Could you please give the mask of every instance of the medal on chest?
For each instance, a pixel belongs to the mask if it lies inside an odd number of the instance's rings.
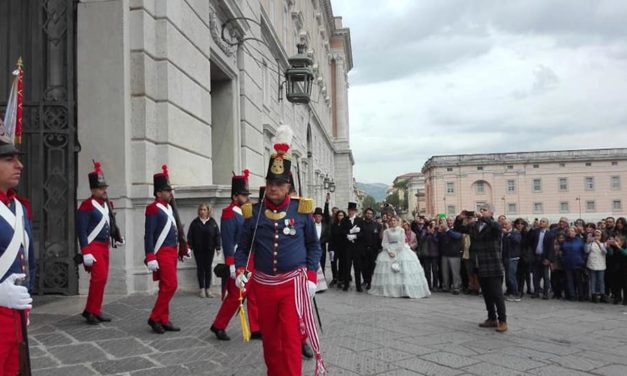
[[[293,218],[289,218],[284,220],[285,227],[283,229],[283,234],[287,236],[293,236],[297,233],[294,227],[295,221]]]

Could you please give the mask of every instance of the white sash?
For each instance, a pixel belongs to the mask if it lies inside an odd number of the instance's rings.
[[[28,237],[25,233],[24,218],[23,208],[17,199],[14,199],[16,213],[14,215],[7,206],[2,202],[0,202],[0,215],[14,230],[13,236],[9,244],[2,255],[0,257],[0,278],[4,276],[16,259],[20,246],[24,245],[25,249],[25,256],[28,252],[28,247],[29,241]]]
[[[106,224],[109,224],[109,213],[108,206],[105,202],[104,206],[100,206],[96,200],[92,199],[91,201],[94,208],[98,210],[102,214],[102,218],[95,228],[91,231],[87,238],[87,243],[89,244],[93,242],[93,241],[98,235]]]
[[[160,203],[155,204],[159,209],[165,213],[169,220],[167,221],[158,238],[154,248],[154,254],[156,255],[159,249],[160,249],[172,226],[174,226],[175,230],[177,229],[176,224],[171,206],[166,207]]]

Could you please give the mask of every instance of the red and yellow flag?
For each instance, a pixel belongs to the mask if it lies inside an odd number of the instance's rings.
[[[8,133],[15,145],[19,145],[21,143],[22,131],[23,105],[23,69],[22,58],[20,57],[17,63],[17,69],[12,72],[15,77],[12,84],[5,114],[4,123]]]

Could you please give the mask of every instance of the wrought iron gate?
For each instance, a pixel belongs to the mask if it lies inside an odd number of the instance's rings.
[[[76,252],[75,229],[76,180],[78,145],[76,127],[75,81],[76,21],[76,0],[1,0],[0,5],[0,95],[0,113],[4,113],[12,77],[10,75],[19,56],[24,60],[24,131],[21,149],[26,153],[22,158],[25,166],[25,172],[19,190],[30,199],[32,207],[33,237],[38,266],[35,291],[40,294],[49,293],[74,294],[78,293],[78,274],[72,259]]]

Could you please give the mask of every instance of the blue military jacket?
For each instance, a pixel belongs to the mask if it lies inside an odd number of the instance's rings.
[[[157,241],[169,218],[156,204],[160,204],[169,209],[169,204],[163,201],[155,200],[145,208],[145,254],[148,261],[156,259],[155,252],[155,248]],[[176,247],[178,243],[177,230],[176,226],[172,224],[168,233],[161,247],[172,246]]]
[[[25,232],[29,239],[28,251],[26,255],[23,244],[20,248],[17,255],[8,270],[4,275],[0,275],[0,282],[2,282],[10,275],[16,273],[28,273],[28,287],[29,291],[32,289],[36,271],[36,262],[34,252],[32,233],[32,226],[30,216],[30,207],[27,201],[21,197],[17,197],[12,190],[6,195],[0,191],[0,200],[14,215],[16,212],[16,199],[21,203],[24,214],[24,226]],[[0,216],[0,257],[2,257],[13,236],[14,231],[9,222],[4,217]],[[25,267],[27,263],[28,271]]]
[[[88,244],[88,236],[100,222],[104,215],[93,205],[92,200],[96,201],[96,203],[102,207],[107,205],[102,199],[95,198],[92,196],[82,202],[78,210],[77,223],[77,229],[80,247],[82,251]],[[97,235],[93,241],[105,242],[105,243],[109,241],[110,231],[110,227],[107,221],[104,226]]]
[[[299,202],[288,197],[281,205],[274,205],[266,200],[263,205],[258,204],[254,205],[252,217],[245,220],[239,239],[238,246],[235,256],[235,264],[237,268],[245,268],[252,241],[254,253],[254,269],[270,275],[288,272],[301,267],[306,267],[309,275],[315,274],[318,268],[321,254],[321,249],[311,213],[298,213]],[[258,226],[255,234],[256,220],[258,219]]]

